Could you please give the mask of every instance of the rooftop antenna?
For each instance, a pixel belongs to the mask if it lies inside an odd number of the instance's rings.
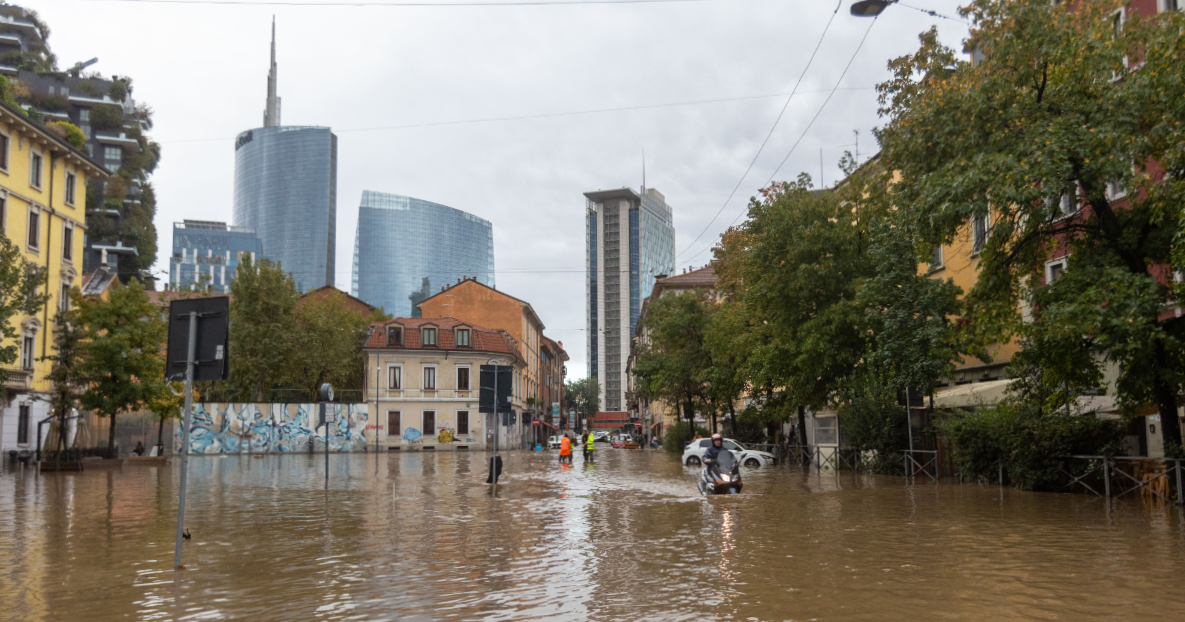
[[[281,99],[278,95],[277,90],[278,70],[276,60],[275,18],[273,14],[270,64],[268,78],[266,107],[264,113],[264,127],[280,126],[281,106]]]

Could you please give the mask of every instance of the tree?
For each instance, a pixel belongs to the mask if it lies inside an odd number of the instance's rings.
[[[331,295],[322,297],[309,297],[296,307],[294,313],[295,330],[292,336],[295,344],[287,366],[287,382],[298,387],[311,396],[316,395],[322,383],[331,382],[340,395],[344,390],[361,390],[365,363],[359,353],[367,336],[370,322],[386,319],[386,315],[380,311],[364,313],[347,307],[343,295]]]
[[[133,409],[147,408],[160,391],[164,391],[164,351],[166,326],[157,307],[152,303],[140,284],[134,280],[126,285],[115,285],[106,301],[100,298],[78,298],[77,303],[77,318],[86,331],[79,374],[86,387],[81,399],[83,406],[110,418],[108,456],[114,458],[116,419],[118,414]]]
[[[295,324],[294,312],[299,295],[290,274],[284,271],[280,265],[265,259],[255,265],[248,256],[244,256],[237,270],[237,276],[231,284],[230,325],[231,378],[242,394],[239,398],[260,402],[264,401],[273,387],[284,380],[288,370],[288,364],[293,355]]]
[[[1176,400],[1185,378],[1185,345],[1181,320],[1166,313],[1174,238],[1181,230],[1185,167],[1185,85],[1180,68],[1185,64],[1185,15],[1169,11],[1146,19],[1128,11],[1126,21],[1116,21],[1115,10],[1125,6],[1116,0],[1090,0],[1054,5],[1044,0],[975,0],[963,12],[975,21],[969,45],[983,55],[976,64],[956,60],[954,51],[940,44],[935,29],[922,34],[918,52],[889,62],[894,77],[878,88],[887,125],[877,132],[885,168],[901,175],[890,191],[902,215],[930,245],[950,242],[973,218],[990,219],[990,232],[980,253],[978,281],[966,298],[968,331],[981,343],[1004,342],[1018,335],[1039,347],[1024,356],[1040,358],[1043,383],[1057,402],[1065,403],[1070,390],[1101,382],[1104,363],[1120,369],[1116,389],[1121,404],[1129,409],[1148,402],[1158,405],[1168,455],[1182,455]],[[1045,283],[1045,261],[1068,255],[1068,270],[1054,284]],[[1022,301],[1032,309],[1031,323],[1019,311]],[[1069,354],[1073,364],[1058,364]]]
[[[753,346],[742,306],[734,302],[723,302],[712,306],[705,343],[711,363],[706,372],[708,400],[714,404],[723,404],[730,416],[731,438],[738,438],[736,404],[747,387],[745,364],[747,354]]]
[[[588,377],[583,379],[574,381],[568,381],[565,386],[564,394],[565,408],[576,412],[578,417],[590,420],[600,409],[600,387],[596,378]]]
[[[694,425],[695,402],[705,400],[709,396],[707,384],[712,363],[710,353],[705,343],[709,328],[708,302],[701,292],[690,291],[666,295],[649,301],[647,314],[639,321],[647,335],[647,343],[640,345],[633,370],[638,379],[639,393],[650,399],[662,399],[681,407],[689,425]]]
[[[70,413],[78,404],[85,387],[82,374],[84,340],[86,336],[86,329],[79,323],[77,309],[60,310],[54,321],[54,354],[42,358],[54,363],[46,377],[51,383],[48,401],[51,409],[51,414],[57,419],[59,444],[56,450],[61,451],[66,449],[66,439],[67,419]],[[75,288],[70,295],[76,306],[79,301],[79,292]]]
[[[3,337],[0,347],[0,384],[8,381],[10,373],[6,368],[12,367],[19,360],[21,346],[17,324],[14,320],[21,315],[34,316],[41,310],[48,300],[48,295],[38,293],[38,287],[45,283],[46,269],[24,259],[22,252],[8,237],[0,236],[0,333]]]

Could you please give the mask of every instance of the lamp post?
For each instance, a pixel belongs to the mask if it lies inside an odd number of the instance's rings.
[[[865,17],[875,17],[885,10],[888,6],[897,0],[861,0],[851,5],[850,10],[850,14],[854,16]]]

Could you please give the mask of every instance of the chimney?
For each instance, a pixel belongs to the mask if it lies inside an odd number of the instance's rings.
[[[462,279],[458,278],[456,282],[458,285],[461,283]]]

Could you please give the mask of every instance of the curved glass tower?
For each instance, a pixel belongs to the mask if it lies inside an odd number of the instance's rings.
[[[263,258],[281,263],[283,268],[291,273],[298,288],[303,292],[334,284],[334,265],[336,209],[337,137],[326,127],[274,126],[253,129],[240,134],[236,141],[233,217],[234,226],[253,228],[262,242]]]
[[[495,287],[492,230],[491,222],[457,209],[410,197],[364,190],[359,210],[353,262],[352,295],[397,317],[418,317],[414,305],[440,290],[442,286],[466,277],[475,277],[478,282],[491,287]]]

